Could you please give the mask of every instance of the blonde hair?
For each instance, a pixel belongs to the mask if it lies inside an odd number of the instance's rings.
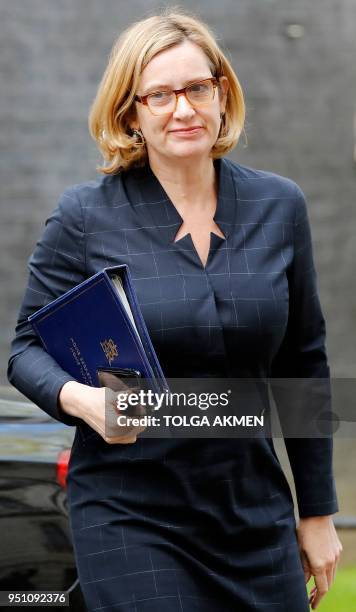
[[[130,122],[135,116],[135,106],[134,97],[137,91],[141,73],[153,57],[160,52],[188,40],[198,45],[204,52],[207,58],[213,75],[218,77],[225,75],[229,82],[226,106],[218,139],[212,148],[211,155],[213,159],[221,157],[235,147],[244,128],[245,114],[245,106],[243,92],[238,79],[230,63],[218,45],[208,26],[185,11],[174,12],[175,9],[167,9],[161,14],[152,16],[133,24],[123,32],[115,43],[111,51],[108,63],[89,114],[89,132],[96,142],[106,163],[96,168],[104,174],[113,174],[131,167],[144,165],[147,161],[147,152],[145,144],[138,141],[131,133]]]

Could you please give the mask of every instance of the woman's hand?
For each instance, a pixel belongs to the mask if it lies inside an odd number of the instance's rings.
[[[335,529],[332,518],[329,514],[328,516],[315,516],[300,519],[297,529],[297,535],[306,584],[313,574],[315,585],[311,590],[309,600],[313,610],[317,607],[321,599],[330,588],[335,577],[337,565],[342,551],[342,546]]]
[[[63,385],[59,395],[59,404],[63,411],[84,421],[102,437],[108,444],[127,444],[136,442],[138,434],[146,429],[145,427],[126,425],[118,426],[116,419],[119,414],[117,410],[116,401],[117,393],[105,387],[92,387],[73,381],[69,381]],[[138,416],[144,415],[144,410],[138,405]],[[129,393],[133,391],[123,384],[122,389]]]

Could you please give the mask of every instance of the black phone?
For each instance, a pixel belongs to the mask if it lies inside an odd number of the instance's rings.
[[[140,371],[134,369],[128,368],[110,368],[98,367],[97,369],[97,373],[101,372],[110,373],[115,375],[119,377],[140,377],[142,376]]]
[[[122,384],[125,380],[127,385],[132,388],[136,389],[141,387],[141,382],[142,380],[141,373],[137,370],[129,368],[110,368],[99,367],[97,370],[97,376],[100,386],[111,388],[114,391],[120,391],[122,388]]]

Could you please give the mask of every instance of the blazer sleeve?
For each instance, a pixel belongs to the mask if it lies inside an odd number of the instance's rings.
[[[312,239],[305,198],[301,189],[296,185],[296,208],[294,224],[294,239],[293,260],[288,271],[289,297],[289,316],[286,332],[279,350],[272,363],[271,374],[272,378],[325,378],[326,397],[331,403],[330,386],[330,375],[325,344],[325,321],[322,313],[318,295],[316,273],[313,258]],[[285,443],[294,479],[299,513],[300,517],[331,514],[337,512],[338,508],[332,464],[333,440],[331,436],[320,438],[285,438]],[[279,394],[277,384],[274,390],[273,381],[271,386],[277,409],[281,412],[287,410],[283,403],[283,393]]]
[[[27,286],[20,309],[14,337],[12,341],[7,373],[9,382],[52,417],[68,425],[77,425],[81,420],[64,413],[58,403],[58,395],[65,382],[73,380],[73,376],[63,370],[51,356],[45,351],[27,319],[28,316],[85,279],[85,245],[82,210],[75,188],[70,188],[63,193],[53,214],[46,220],[44,230],[28,262],[28,279]]]

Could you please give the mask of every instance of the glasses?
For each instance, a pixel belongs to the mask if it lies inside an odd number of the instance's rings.
[[[214,99],[215,89],[219,83],[217,77],[213,77],[192,83],[185,87],[177,90],[167,89],[160,91],[156,91],[143,96],[136,95],[134,100],[147,106],[153,115],[160,115],[174,113],[179,95],[184,95],[192,106],[197,107],[207,105]]]

